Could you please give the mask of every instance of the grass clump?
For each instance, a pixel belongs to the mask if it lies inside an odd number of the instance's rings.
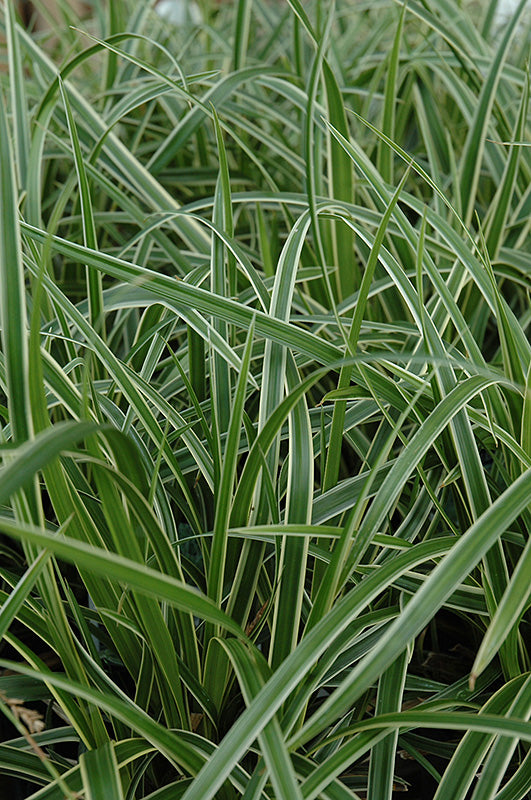
[[[18,23],[12,2],[4,3],[5,63],[0,119],[2,464],[0,486],[0,703],[4,716],[0,772],[20,797],[146,800],[389,798],[407,787],[417,797],[519,800],[528,796],[531,696],[528,599],[530,572],[531,420],[529,314],[530,176],[525,0],[505,27],[496,22],[496,4],[460,6],[452,0],[365,3],[244,0],[220,5],[203,0],[200,23],[172,28],[146,2],[95,3],[90,19],[71,19],[68,32],[30,33]]]

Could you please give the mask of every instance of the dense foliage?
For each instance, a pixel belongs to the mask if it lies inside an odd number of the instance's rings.
[[[25,30],[7,0],[1,16],[5,39],[0,116],[0,410],[2,427],[0,481],[0,777],[12,798],[112,800],[356,800],[386,800],[405,788],[416,798],[521,800],[531,791],[531,696],[529,618],[531,491],[530,211],[528,28],[523,0],[505,25],[495,2],[351,0],[201,2],[185,27],[174,27],[143,0],[95,3],[91,18],[74,20],[61,2],[65,28]]]

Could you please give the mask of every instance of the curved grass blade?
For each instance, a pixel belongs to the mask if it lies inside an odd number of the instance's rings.
[[[470,679],[470,686],[473,687],[477,678],[496,655],[520,618],[528,605],[530,592],[531,578],[531,541],[528,541],[511,576],[509,583],[497,607],[482,641],[471,670]]]
[[[18,673],[36,678],[60,690],[80,697],[118,719],[149,741],[173,764],[177,764],[193,774],[199,770],[205,761],[196,747],[192,746],[185,738],[166,728],[154,720],[131,700],[125,701],[121,698],[75,682],[58,673],[44,669],[36,671],[20,663],[2,660],[1,665],[3,669],[14,669]]]
[[[81,441],[87,436],[105,428],[93,422],[63,422],[55,425],[38,434],[34,439],[17,448],[15,460],[0,471],[0,505],[6,504],[10,497],[33,480],[36,472],[41,470],[61,453]]]
[[[27,542],[40,547],[49,548],[57,557],[77,565],[81,569],[106,577],[110,574],[113,578],[148,596],[171,603],[181,610],[195,615],[214,624],[219,625],[237,637],[243,636],[241,628],[209,599],[198,591],[184,583],[162,573],[119,555],[58,534],[54,535],[50,533],[28,525],[16,525],[4,517],[0,517],[0,531],[17,540]]]
[[[251,705],[235,723],[209,762],[197,777],[184,795],[184,800],[212,800],[217,790],[230,773],[230,766],[236,763],[267,723],[302,680],[317,660],[346,628],[353,619],[398,576],[419,563],[447,552],[455,540],[447,538],[414,546],[389,564],[381,567],[378,573],[370,576],[338,602],[327,616],[315,626],[277,670],[256,697]]]
[[[450,553],[433,571],[428,579],[410,601],[397,621],[391,625],[372,652],[363,658],[332,696],[322,704],[313,717],[308,720],[291,744],[295,745],[307,741],[322,730],[322,726],[334,720],[345,707],[353,703],[383,670],[388,666],[423,627],[426,619],[431,617],[494,544],[498,541],[500,536],[528,505],[531,488],[531,469],[521,476],[484,512],[458,541]]]
[[[470,730],[464,735],[446,769],[435,796],[436,800],[440,800],[448,795],[460,800],[464,800],[476,775],[493,743],[494,736],[482,732]],[[512,705],[522,688],[523,679],[518,678],[504,685],[484,704],[478,715],[488,714],[508,715]],[[504,747],[511,742],[505,739],[501,739],[497,742]]]
[[[473,121],[467,135],[461,160],[462,166],[460,177],[460,192],[465,224],[469,225],[473,216],[480,171],[483,157],[486,133],[490,122],[490,118],[504,62],[508,55],[509,47],[519,21],[525,9],[528,0],[520,0],[517,8],[502,37],[479,97]]]
[[[496,795],[518,743],[518,739],[500,738],[495,741],[482,768],[480,777],[471,800],[489,800]],[[531,713],[531,680],[529,676],[508,710],[506,716],[528,720]]]
[[[524,138],[529,100],[529,74],[527,77],[522,94],[518,116],[513,135],[514,140],[510,147],[502,178],[498,189],[489,209],[485,230],[485,235],[487,250],[492,261],[497,258],[502,245],[511,203],[518,176],[518,168],[522,151],[517,143]]]
[[[191,308],[227,321],[247,331],[254,315],[256,333],[263,335],[274,341],[309,355],[322,364],[330,364],[341,360],[343,354],[341,349],[317,336],[281,319],[276,319],[258,310],[251,309],[231,299],[212,296],[210,292],[152,271],[113,257],[101,252],[94,252],[59,237],[50,237],[42,231],[27,224],[22,224],[23,231],[37,241],[43,242],[50,238],[55,249],[74,260],[80,260],[107,274],[129,283],[138,284],[158,298],[162,298],[171,302],[173,308]]]

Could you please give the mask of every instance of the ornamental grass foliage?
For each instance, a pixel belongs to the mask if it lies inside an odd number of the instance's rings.
[[[448,0],[237,0],[220,4],[202,0],[178,27],[144,0],[94,1],[90,15],[77,19],[65,1],[55,28],[22,26],[12,0],[4,0],[1,18],[3,36],[0,120],[0,416],[0,769],[2,796],[38,800],[390,800],[402,791],[422,800],[521,800],[531,792],[530,582],[531,418],[530,275],[529,20],[522,0],[510,18],[500,18],[498,3]]]

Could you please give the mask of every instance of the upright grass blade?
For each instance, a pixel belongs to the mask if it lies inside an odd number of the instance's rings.
[[[359,277],[353,249],[352,237],[342,225],[335,223],[331,224],[332,246],[323,250],[321,239],[321,229],[323,223],[318,223],[316,207],[316,197],[319,185],[316,177],[320,175],[319,162],[315,155],[319,150],[315,141],[314,124],[319,124],[314,111],[319,81],[322,73],[326,95],[327,111],[332,124],[346,136],[348,136],[348,127],[344,104],[335,74],[327,61],[326,56],[335,15],[335,1],[330,6],[327,13],[327,23],[318,37],[299,2],[290,3],[317,48],[308,82],[305,139],[306,182],[309,202],[319,255],[321,259],[325,285],[329,301],[334,298],[325,267],[325,254],[337,265],[336,274],[336,294],[340,299],[349,295],[357,284]],[[341,147],[328,134],[327,139],[327,155],[329,167],[328,193],[331,199],[349,202],[352,197],[353,183],[351,166]]]
[[[260,742],[272,784],[277,798],[292,798],[296,800],[302,800],[303,796],[284,739],[281,727],[277,719],[273,718],[264,729],[260,736]],[[227,652],[233,664],[244,693],[247,705],[251,704],[253,699],[262,687],[269,676],[270,672],[265,661],[259,652],[254,651],[252,661],[244,644],[233,638],[219,643]]]
[[[382,800],[391,800],[393,792],[396,751],[398,740],[398,731],[395,731],[374,746],[371,753],[368,788],[368,796],[378,797]],[[377,700],[375,711],[376,715],[401,711],[403,691],[405,683],[408,658],[408,654],[406,650],[382,675],[379,682]]]
[[[16,183],[14,168],[14,157],[3,97],[0,103],[0,214],[2,221],[0,228],[0,307],[2,327],[2,346],[5,359],[6,391],[13,441],[19,445],[32,436],[32,429],[28,377],[28,341],[24,275],[21,252]]]
[[[18,31],[15,16],[15,5],[13,0],[6,0],[4,7],[9,69],[11,105],[13,111],[14,145],[19,186],[22,190],[26,187],[28,170],[28,157],[30,146],[30,141],[28,111],[24,75]]]
[[[531,454],[531,364],[527,372],[526,381],[524,392],[524,397],[520,437],[520,441],[523,449],[526,454]]]
[[[234,40],[233,67],[234,71],[240,70],[244,67],[248,48],[251,18],[253,5],[252,0],[238,0],[236,13],[234,16]]]
[[[307,572],[308,540],[299,540],[283,536],[278,564],[278,571],[280,584],[275,600],[271,634],[270,659],[271,666],[274,670],[295,648],[300,634],[302,609]],[[310,418],[306,400],[304,395],[295,406],[289,417],[288,447],[293,456],[289,458],[286,494],[285,524],[308,524],[311,519],[314,477],[314,464]],[[295,389],[300,380],[293,357],[289,353],[286,365],[286,380],[289,389]]]
[[[220,166],[213,209],[213,221],[228,237],[233,238],[233,223],[230,180],[226,152],[219,120],[215,110],[213,111]],[[231,381],[227,363],[216,351],[211,354],[211,393],[217,428],[220,434],[225,434],[228,428],[230,415]],[[223,241],[213,234],[211,250],[211,293],[223,297],[231,296],[234,289],[234,277],[229,274],[227,252]],[[229,340],[229,330],[225,321],[214,318],[213,325],[215,331],[225,340]]]
[[[404,2],[399,18],[392,49],[390,53],[386,79],[382,126],[382,132],[391,140],[395,140],[395,124],[398,82],[398,72],[403,29],[407,3]],[[393,175],[394,177],[393,161],[394,155],[392,150],[385,145],[384,140],[380,140],[378,144],[377,167],[383,179],[390,185],[394,184]]]
[[[253,344],[254,326],[251,324],[246,344],[242,364],[242,368],[235,391],[225,448],[216,506],[208,575],[208,595],[221,607],[223,596],[228,538],[228,528],[231,511],[234,484],[238,461],[238,452],[247,387],[250,362]]]
[[[112,36],[123,31],[124,27],[123,13],[124,9],[123,4],[110,3],[107,9],[107,14],[108,36]],[[118,61],[116,53],[109,50],[107,53],[107,61],[105,75],[105,88],[109,91],[116,82],[118,67]]]
[[[96,749],[88,751],[81,756],[80,763],[83,786],[87,800],[124,800],[124,795],[114,745],[110,742]]]
[[[91,199],[90,188],[85,168],[77,130],[68,98],[63,82],[60,80],[59,84],[62,98],[65,108],[69,132],[72,144],[77,177],[79,186],[79,191],[83,229],[83,237],[85,246],[93,250],[97,250],[96,230],[94,220],[94,212]],[[89,312],[89,320],[93,328],[105,339],[104,308],[102,289],[102,275],[86,266],[87,293]]]
[[[348,345],[351,354],[355,354],[358,348],[358,342],[364,315],[380,252],[390,219],[405,183],[407,176],[406,172],[386,209],[378,229],[365,269],[360,287],[348,337]],[[334,409],[322,491],[326,491],[337,483],[339,472],[341,449],[341,441],[343,434],[346,404],[340,401],[334,405]],[[346,365],[341,369],[337,390],[346,389],[350,382],[352,374],[352,367]]]
[[[310,216],[304,213],[295,224],[284,246],[277,266],[270,307],[270,316],[285,322],[289,319],[295,283],[295,278],[306,235],[310,225]],[[286,374],[286,361],[287,357],[285,345],[268,339],[265,343],[263,377],[260,395],[259,432],[264,428],[269,417],[283,399]],[[258,523],[267,523],[267,503],[265,494],[258,485],[255,502],[256,510],[254,517]],[[280,442],[279,436],[274,436],[273,451],[264,453],[267,466],[272,476],[275,475],[278,463]]]
[[[316,248],[323,276],[324,289],[323,294],[326,304],[331,306],[334,302],[334,295],[326,267],[329,259],[333,256],[326,234],[330,231],[326,222],[319,219],[317,212],[317,194],[324,192],[321,183],[321,165],[323,158],[315,118],[315,108],[321,77],[326,50],[328,46],[333,19],[334,5],[329,14],[327,24],[318,43],[308,80],[306,92],[308,98],[305,117],[304,136],[304,154],[306,169],[306,188]]]
[[[337,266],[338,284],[338,296],[343,300],[359,287],[360,279],[360,270],[351,232],[341,222],[332,223],[332,239],[334,250],[334,262]],[[330,167],[329,186],[329,198],[345,202],[352,202],[355,184],[350,160],[342,148],[329,133],[327,143]],[[347,137],[349,131],[345,106],[337,78],[326,58],[323,64],[323,75],[326,92],[327,114],[332,125]]]

